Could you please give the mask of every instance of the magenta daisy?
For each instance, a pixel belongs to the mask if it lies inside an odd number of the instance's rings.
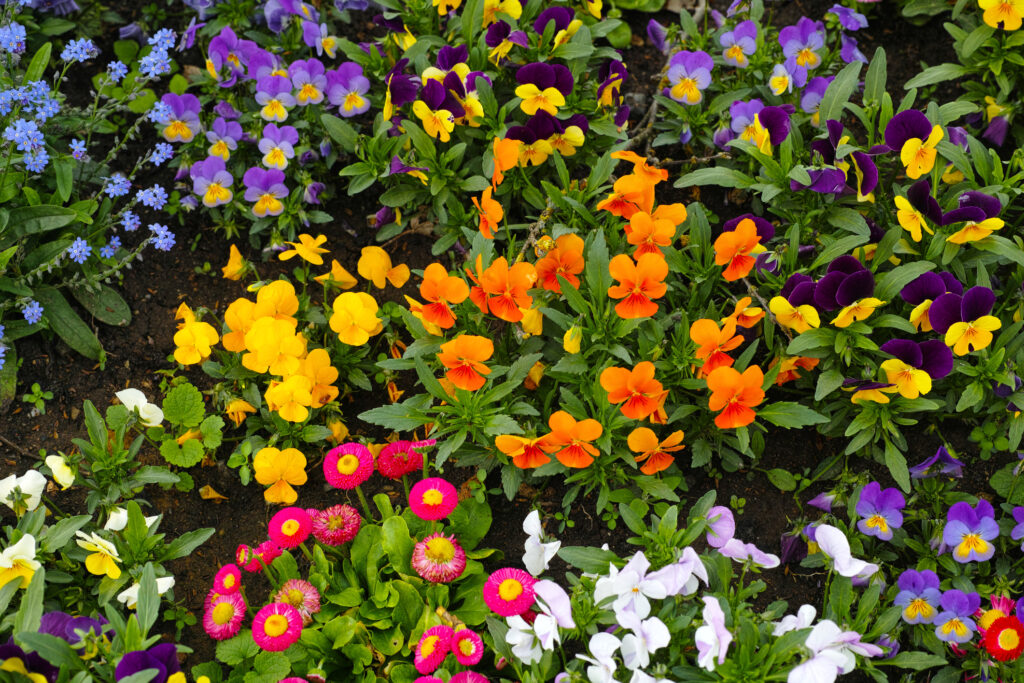
[[[384,447],[377,457],[377,468],[382,476],[393,479],[399,479],[403,476],[422,469],[424,457],[417,449],[427,447],[435,444],[436,440],[430,439],[429,440],[413,442],[402,440],[393,442]]]
[[[328,483],[333,487],[347,490],[351,490],[365,482],[371,475],[373,471],[373,455],[367,447],[359,443],[349,442],[340,445],[330,450],[324,460],[323,469]]]
[[[235,564],[231,563],[221,567],[215,576],[213,582],[213,590],[220,594],[229,594],[238,592],[241,586],[241,572],[239,567]]]
[[[320,542],[326,545],[335,546],[340,545],[355,538],[361,526],[361,518],[357,510],[348,504],[338,504],[321,511],[315,511],[311,514],[313,535]]]
[[[281,510],[273,516],[269,523],[268,534],[273,541],[283,548],[295,548],[307,539],[312,530],[312,520],[303,508],[289,507]]]
[[[298,610],[292,605],[285,603],[272,603],[261,608],[254,618],[252,634],[255,642],[260,648],[266,651],[283,651],[287,649],[299,639],[302,629],[302,618]]]
[[[482,658],[484,650],[482,639],[477,633],[467,628],[463,628],[455,632],[452,642],[452,650],[456,660],[460,665],[467,666],[472,666],[477,664]]]
[[[238,546],[236,552],[236,563],[244,570],[252,573],[261,571],[262,566],[268,565],[282,553],[280,546],[275,542],[271,540],[267,540],[260,544],[256,549],[244,544]]]
[[[449,680],[449,683],[487,683],[489,679],[485,676],[476,672],[470,671],[465,671],[454,674]]]
[[[426,630],[423,634],[415,649],[414,663],[417,671],[422,674],[428,674],[434,672],[441,664],[450,650],[453,633],[451,626],[439,625]]]
[[[422,578],[435,583],[448,583],[461,576],[466,566],[466,553],[457,542],[454,536],[446,536],[442,533],[435,533],[423,539],[415,545],[411,560],[412,566]]]
[[[215,640],[223,640],[233,637],[239,632],[246,613],[246,603],[240,592],[233,593],[217,595],[210,600],[206,608],[203,619],[203,627],[207,634]]]
[[[444,519],[454,510],[458,502],[458,496],[455,487],[444,479],[437,477],[432,477],[420,481],[413,485],[409,495],[409,505],[413,512],[421,519],[430,521]]]
[[[430,675],[426,675],[416,678],[412,683],[444,683],[443,679]]]
[[[527,611],[534,603],[534,586],[537,580],[524,570],[513,568],[503,568],[496,571],[489,576],[483,588],[483,597],[485,602],[490,609],[500,616],[505,617],[520,615]]]
[[[275,595],[272,602],[290,604],[298,610],[302,618],[303,625],[308,625],[312,620],[312,615],[320,611],[320,594],[314,586],[307,581],[299,579],[288,579]]]

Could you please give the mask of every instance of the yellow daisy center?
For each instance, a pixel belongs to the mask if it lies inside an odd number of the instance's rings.
[[[264,624],[263,630],[266,635],[275,638],[284,634],[288,629],[288,621],[286,617],[278,614],[274,614],[267,618]]]
[[[516,599],[523,593],[524,589],[523,585],[516,579],[509,578],[504,580],[499,584],[498,593],[502,600],[508,601],[512,601]]]
[[[219,602],[214,608],[212,612],[212,618],[215,624],[222,625],[229,623],[233,617],[235,612],[234,607],[228,602]]]
[[[344,454],[338,461],[337,466],[337,470],[340,474],[347,475],[351,475],[358,469],[360,462],[358,457],[352,454]]]
[[[998,636],[997,640],[1000,647],[1005,650],[1012,650],[1018,647],[1020,643],[1020,638],[1017,632],[1012,629],[1008,628],[1001,631]]]
[[[425,658],[431,656],[435,650],[440,637],[432,635],[427,637],[422,641],[421,652],[421,656]]]
[[[424,505],[435,506],[440,505],[443,501],[444,497],[441,491],[435,488],[431,488],[424,492],[422,498],[422,502]]]
[[[297,520],[289,519],[282,524],[281,530],[284,535],[289,536],[293,536],[298,532],[300,528],[300,524]]]
[[[440,537],[429,540],[426,544],[425,555],[428,559],[437,564],[441,564],[449,562],[454,558],[455,552],[455,548],[451,541],[443,537]]]

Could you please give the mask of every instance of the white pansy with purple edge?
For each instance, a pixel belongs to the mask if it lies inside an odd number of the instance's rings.
[[[724,664],[728,648],[733,639],[731,632],[725,627],[725,616],[717,597],[703,597],[705,606],[702,613],[704,624],[697,629],[694,636],[698,651],[697,664],[708,671],[713,671],[716,665]]]
[[[815,539],[821,551],[832,560],[834,570],[841,575],[848,578],[866,580],[879,571],[878,565],[852,557],[849,542],[845,534],[837,528],[829,525],[818,525],[815,529]]]

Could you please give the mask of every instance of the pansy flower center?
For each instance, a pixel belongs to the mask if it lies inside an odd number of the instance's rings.
[[[914,619],[915,617],[928,618],[933,614],[934,610],[933,606],[923,598],[918,597],[910,602],[905,609],[905,614],[908,619]]]
[[[321,95],[319,90],[313,83],[305,83],[299,91],[299,100],[306,101],[318,99]]]
[[[881,533],[888,533],[888,524],[886,519],[883,515],[875,514],[865,521],[868,528],[878,528]]]
[[[956,553],[962,557],[968,557],[972,551],[979,554],[984,553],[988,547],[988,542],[979,535],[975,533],[964,534]]]
[[[364,100],[358,92],[352,92],[345,96],[343,107],[346,112],[363,106]]]
[[[740,64],[744,64],[746,61],[746,56],[742,49],[737,43],[729,47],[725,54],[726,58],[730,59]]]
[[[809,47],[805,47],[797,54],[797,64],[811,68],[813,68],[817,66],[820,60],[816,52],[815,52]]]
[[[962,622],[960,618],[953,618],[943,624],[941,628],[942,632],[947,635],[954,632],[956,636],[961,637],[965,636],[969,631],[966,625]]]
[[[192,134],[186,123],[180,120],[174,120],[169,123],[164,132],[165,138],[172,139],[178,138],[186,142],[192,139]]]

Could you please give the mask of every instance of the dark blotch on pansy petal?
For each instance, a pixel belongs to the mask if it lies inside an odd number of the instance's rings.
[[[951,325],[957,322],[961,322],[961,296],[953,293],[945,293],[936,298],[930,306],[928,314],[930,324],[937,333],[944,335]]]
[[[941,276],[934,272],[926,272],[919,276],[909,283],[901,290],[900,295],[903,300],[915,306],[926,300],[934,300],[946,292],[947,288]]]
[[[839,271],[834,271],[827,274],[817,281],[814,291],[814,305],[821,310],[830,311],[835,310],[840,307],[836,300],[836,294],[842,282],[847,276],[847,274]]]
[[[786,299],[794,306],[807,304],[813,302],[813,293],[815,286],[813,279],[807,275],[802,273],[793,273],[786,281],[780,291],[780,296]],[[802,296],[806,297],[809,291],[812,300],[804,301],[800,304],[796,303],[796,298],[797,288],[804,287]]]
[[[875,284],[873,274],[867,270],[862,270],[846,276],[841,282],[836,292],[835,297],[836,302],[842,307],[848,306],[859,300],[872,296]]]
[[[922,350],[918,344],[912,340],[902,339],[893,339],[883,344],[879,349],[883,352],[891,355],[905,363],[916,368],[920,368],[922,364]]]
[[[867,269],[856,257],[846,254],[835,258],[828,267],[826,272],[840,272],[850,274]]]
[[[485,43],[488,47],[493,48],[497,47],[508,37],[511,32],[511,26],[503,19],[491,24],[487,29],[485,36]]]
[[[518,69],[516,73],[516,81],[520,84],[533,84],[542,90],[554,86],[555,78],[551,65],[539,62],[534,62],[523,66]]]
[[[436,66],[440,69],[447,71],[453,68],[456,64],[467,62],[469,55],[467,45],[461,45],[456,47],[445,45],[440,50],[438,54]]]
[[[996,300],[996,297],[993,291],[987,287],[980,286],[976,286],[967,290],[963,295],[961,305],[961,321],[966,322],[973,321],[990,313]]]
[[[794,306],[809,305],[814,305],[814,294],[817,285],[813,281],[801,283],[794,287],[792,292],[787,300]]]
[[[559,121],[546,111],[538,109],[537,113],[528,120],[526,125],[538,140],[547,138],[556,133],[560,133],[564,132]]]
[[[884,136],[886,145],[893,151],[900,151],[906,141],[915,138],[926,140],[932,129],[932,125],[925,115],[917,110],[908,110],[898,114],[892,118],[886,127]]]
[[[919,343],[922,359],[920,366],[933,380],[940,379],[948,375],[953,367],[953,355],[951,349],[941,340],[935,338]]]
[[[775,234],[774,226],[765,218],[756,216],[750,213],[746,213],[724,222],[722,232],[734,231],[736,227],[742,220],[748,219],[753,220],[762,245],[773,238]]]
[[[816,139],[810,142],[810,149],[812,154],[817,153],[820,157],[823,163],[830,165],[834,163],[835,159],[835,147],[829,141],[822,139]]]
[[[508,139],[518,140],[523,142],[528,145],[536,142],[537,138],[530,128],[526,126],[511,126],[507,131],[505,137]]]

